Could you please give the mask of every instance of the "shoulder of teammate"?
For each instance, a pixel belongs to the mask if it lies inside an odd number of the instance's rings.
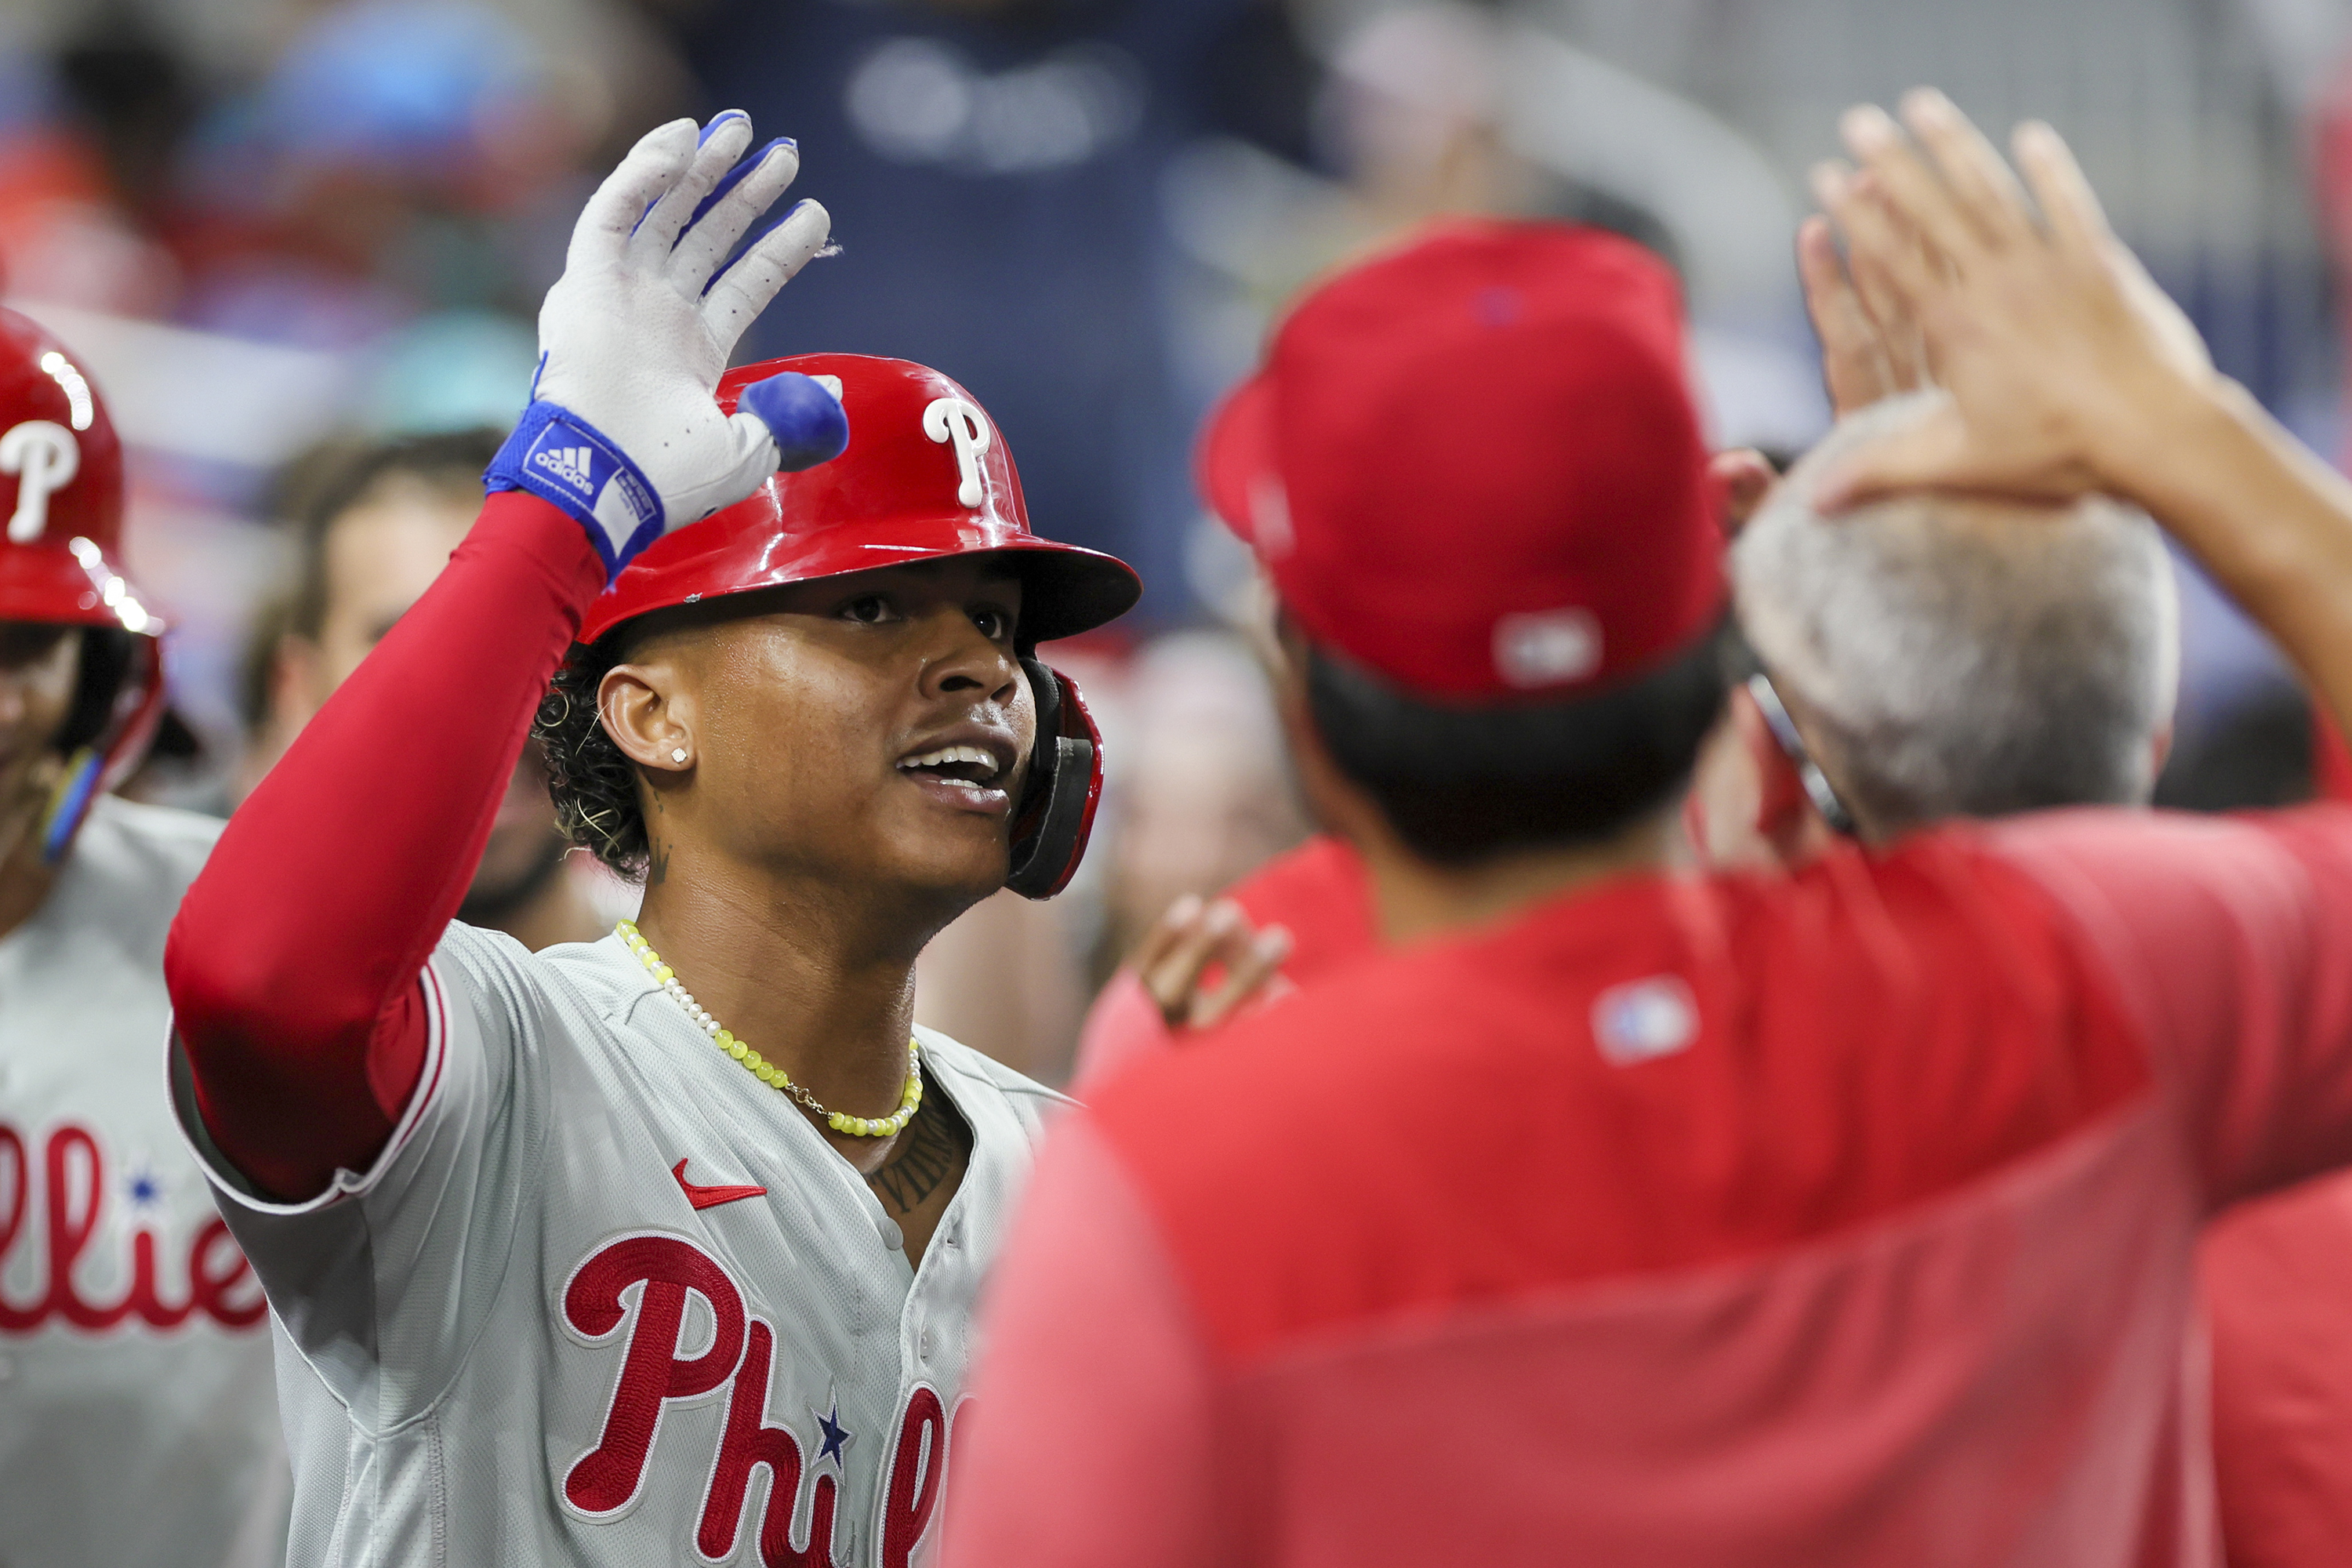
[[[1591,1223],[1557,1247],[1563,1274],[1610,1273],[1654,1239],[1634,1215],[1659,1198],[1646,1173],[1729,1228],[1761,1203],[1791,1240],[1817,1233],[1826,1212],[1857,1224],[1947,1190],[2085,1127],[2150,1088],[2147,1052],[2057,901],[1969,830],[1942,830],[1876,854],[1843,847],[1793,876],[1630,877],[1539,905],[1513,921],[1402,947],[1376,947],[1309,980],[1294,995],[1126,1073],[1092,1100],[1095,1123],[1166,1212],[1171,1239],[1200,1261],[1248,1250],[1278,1273],[1301,1226],[1404,1241],[1414,1224],[1438,1251],[1464,1212],[1500,1213],[1500,1201],[1437,1202],[1465,1173],[1503,1194],[1536,1194],[1552,1221],[1572,1207]],[[1859,1178],[1817,1193],[1805,1175],[1832,1147]],[[1709,1183],[1724,1167],[1753,1172],[1759,1188],[1729,1197]],[[1689,1261],[1710,1258],[1710,1221],[1685,1229]]]
[[[88,821],[105,824],[121,837],[139,844],[155,846],[160,853],[178,857],[191,855],[199,862],[226,826],[224,818],[201,812],[135,801],[118,795],[107,795],[93,803]]]
[[[2166,1073],[2179,1088],[2213,1197],[2225,1202],[2352,1160],[2352,806],[2326,805],[2218,818],[2092,810],[2047,814],[1983,829],[1986,847],[2047,891],[2109,975]]]
[[[1270,860],[1226,892],[1256,928],[1280,926],[1291,934],[1291,949],[1276,973],[1276,983],[1286,989],[1374,946],[1376,939],[1368,874],[1358,853],[1341,839],[1324,833]],[[1133,970],[1123,964],[1099,991],[1082,1025],[1072,1080],[1083,1096],[1131,1064],[1174,1048],[1178,1037]]]
[[[1295,983],[1373,946],[1376,938],[1369,876],[1360,855],[1344,839],[1320,833],[1269,862],[1234,886],[1227,895],[1239,904],[1255,926],[1280,925],[1290,931],[1294,944],[1279,973]]]
[[[1091,1099],[1098,1087],[1133,1062],[1150,1058],[1175,1048],[1176,1037],[1134,969],[1123,964],[1106,982],[1090,1005],[1082,1022],[1070,1079],[1074,1092],[1083,1099]]]
[[[56,885],[37,913],[37,923],[65,935],[69,952],[84,932],[105,932],[105,950],[142,955],[141,963],[152,970],[160,961],[168,931],[184,893],[201,871],[223,826],[217,818],[103,795],[95,803],[73,842]]]

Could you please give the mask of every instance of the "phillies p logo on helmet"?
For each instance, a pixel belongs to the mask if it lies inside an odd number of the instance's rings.
[[[969,508],[980,508],[985,496],[980,458],[991,445],[991,427],[978,405],[961,397],[943,396],[929,403],[922,415],[925,433],[933,443],[953,443],[960,473],[959,503]]]
[[[47,520],[49,496],[73,480],[79,468],[79,446],[71,431],[53,421],[35,419],[18,423],[0,436],[0,471],[19,475],[16,504],[6,528],[6,537],[11,542],[28,543],[41,536]]]

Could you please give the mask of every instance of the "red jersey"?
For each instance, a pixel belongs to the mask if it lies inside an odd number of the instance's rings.
[[[2210,1323],[2216,1480],[2227,1556],[2233,1568],[2336,1568],[2352,1556],[2352,1175],[2334,1174],[2224,1215],[2209,1229],[2199,1254],[2200,1288]],[[2333,722],[2314,712],[2314,781],[2325,799],[2352,799],[2352,754]]]
[[[2249,824],[2084,811],[1919,835],[1878,856],[1843,847],[1790,878],[1627,879],[1539,907],[1510,922],[1344,963],[1281,1005],[1126,1074],[1050,1143],[1000,1272],[976,1422],[950,1478],[950,1562],[979,1565],[1528,1563],[2166,1568],[2216,1560],[2200,1384],[2182,1375],[2196,1235],[2212,1210],[2352,1156],[2352,811],[2322,806]]]
[[[1330,967],[1371,949],[1377,942],[1368,874],[1359,854],[1341,839],[1319,834],[1259,868],[1223,895],[1236,901],[1257,928],[1279,924],[1291,933],[1292,949],[1269,986],[1270,996],[1281,994]],[[1073,1090],[1083,1095],[1098,1089],[1117,1069],[1172,1049],[1178,1039],[1134,972],[1122,966],[1099,993],[1083,1026],[1072,1077]]]

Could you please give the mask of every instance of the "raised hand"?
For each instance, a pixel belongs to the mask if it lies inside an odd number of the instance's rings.
[[[2181,542],[2304,671],[2340,726],[2352,722],[2352,486],[2277,425],[2243,389],[2218,375],[2191,326],[2116,238],[2072,155],[2049,126],[2028,122],[2012,139],[2021,184],[1970,123],[1939,94],[1920,90],[1903,103],[1906,131],[1875,108],[1850,110],[1841,129],[1862,170],[1825,183],[1824,196],[1855,260],[1856,277],[1878,272],[1918,325],[1937,381],[1954,400],[1936,419],[1858,449],[1821,479],[1823,506],[1906,489],[1962,489],[2060,499],[2099,490],[2140,503]]]
[[[1871,404],[1924,387],[1930,381],[1925,345],[1917,326],[1893,291],[1870,269],[1868,255],[1855,258],[1860,276],[1852,275],[1838,252],[1829,220],[1816,215],[1803,221],[1797,235],[1798,263],[1808,311],[1822,346],[1824,381],[1834,416],[1842,417]],[[1845,171],[1825,164],[1814,172],[1814,184],[1826,206],[1842,192]]]
[[[1821,171],[1816,189],[1846,239],[1857,287],[1877,292],[1917,329],[1926,361],[1955,400],[1948,414],[1858,450],[1824,478],[1821,498],[1830,506],[1908,488],[1980,490],[2062,499],[2097,489],[2129,494],[2152,433],[2213,393],[2214,372],[2192,328],[2114,236],[2081,170],[2054,130],[2034,121],[2019,128],[2013,144],[2023,185],[1976,128],[1942,94],[1921,89],[1904,100],[1904,127],[1868,105],[1848,112],[1841,128],[1861,172]]]
[[[681,119],[644,136],[586,203],[569,246],[564,274],[548,293],[539,318],[541,360],[530,406],[486,478],[492,488],[527,489],[577,516],[613,573],[660,534],[743,499],[780,468],[803,468],[836,456],[846,443],[846,423],[834,395],[807,376],[782,375],[747,388],[731,417],[716,404],[714,389],[740,335],[791,277],[824,247],[830,221],[822,205],[805,200],[722,270],[743,235],[798,172],[795,145],[780,138],[746,158],[753,132],[746,116],[730,110],[702,130]]]
[[[1190,894],[1172,904],[1142,942],[1131,962],[1136,973],[1171,1028],[1203,1028],[1218,1023],[1265,992],[1292,947],[1288,932],[1279,925],[1255,931],[1240,906],[1228,900],[1207,901]],[[1213,987],[1207,984],[1212,967],[1221,967],[1223,974]]]
[[[1798,231],[1798,258],[1807,307],[1822,349],[1824,380],[1835,417],[1841,417],[1885,398],[1916,390],[1928,383],[1925,348],[1916,327],[1888,290],[1849,276],[1826,218],[1808,218]],[[1717,514],[1727,534],[1736,537],[1763,501],[1777,479],[1769,459],[1755,448],[1738,448],[1717,452],[1710,460],[1708,477]],[[1826,165],[1816,175],[1817,181],[1844,177]]]

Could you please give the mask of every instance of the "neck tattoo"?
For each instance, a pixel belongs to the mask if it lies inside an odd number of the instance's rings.
[[[953,1172],[963,1151],[950,1121],[950,1113],[935,1105],[930,1113],[916,1118],[906,1139],[891,1153],[888,1163],[863,1178],[893,1215],[902,1217],[916,1211]]]

